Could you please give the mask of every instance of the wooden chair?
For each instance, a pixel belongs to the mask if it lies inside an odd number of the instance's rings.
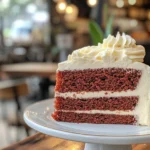
[[[22,115],[21,111],[22,111],[21,105],[19,99],[21,96],[25,96],[28,95],[28,86],[25,80],[20,79],[18,80],[12,80],[0,81],[0,101],[1,99],[4,104],[7,101],[14,100],[14,101],[16,105],[16,118],[15,122],[13,119],[13,121],[11,120],[7,120],[9,125],[14,125],[18,127],[18,128],[24,126],[25,130],[27,135],[29,135],[29,128],[23,121]],[[19,135],[18,131],[17,130],[17,140]],[[6,111],[4,106],[2,111]],[[3,114],[4,116],[4,113]]]

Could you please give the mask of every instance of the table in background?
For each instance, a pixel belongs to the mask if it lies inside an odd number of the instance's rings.
[[[1,65],[0,70],[1,72],[6,73],[9,75],[13,75],[13,76],[17,75],[18,77],[18,75],[27,76],[36,75],[42,77],[48,77],[48,78],[52,76],[52,77],[55,76],[56,72],[58,66],[57,63],[41,63],[35,62],[33,63],[25,63],[11,64]]]
[[[84,150],[84,143],[72,141],[62,139],[50,136],[45,135],[40,133],[39,133],[35,135],[27,138],[20,142],[8,147],[1,149],[2,150]],[[133,150],[150,150],[150,144],[136,144],[138,145],[133,145]]]
[[[33,62],[35,63],[31,62],[33,63],[25,63],[11,64],[1,65],[0,70],[1,74],[5,74],[11,77],[23,77],[36,76],[41,77],[39,87],[40,85],[40,90],[41,98],[39,99],[45,99],[49,98],[49,94],[48,96],[49,90],[49,86],[51,86],[55,85],[56,73],[56,72],[58,65],[57,63],[43,62],[45,63]]]

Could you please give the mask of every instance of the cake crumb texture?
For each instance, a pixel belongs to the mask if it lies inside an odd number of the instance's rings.
[[[101,97],[97,98],[83,99],[75,99],[67,97],[67,98],[60,97],[56,97],[55,102],[55,109],[60,110],[108,110],[112,111],[119,110],[134,110],[135,107],[138,102],[138,96],[127,96],[125,97]]]
[[[85,70],[65,71],[59,71],[58,70],[56,79],[57,81],[55,89],[56,91],[64,93],[67,92],[79,92],[83,91],[87,92],[91,91],[109,91],[118,92],[130,90],[135,90],[138,84],[142,73],[140,70],[132,69],[113,68],[109,68],[107,69],[103,68],[101,69],[93,69],[95,70],[89,69]]]
[[[135,116],[129,115],[118,115],[102,114],[89,114],[81,113],[67,112],[55,111],[53,115],[52,113],[52,117],[57,121],[69,122],[76,123],[85,123],[102,124],[129,124],[133,125],[131,124],[136,124],[137,121],[136,120]]]

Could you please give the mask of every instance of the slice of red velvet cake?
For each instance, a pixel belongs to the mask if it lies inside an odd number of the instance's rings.
[[[67,61],[59,63],[57,73],[55,93],[55,110],[52,116],[55,120],[59,121],[79,123],[113,124],[127,124],[150,125],[150,117],[149,113],[150,109],[150,71],[149,67],[142,62],[145,55],[145,50],[143,46],[137,45],[134,39],[127,35],[123,34],[124,35],[117,34],[116,37],[110,35],[107,39],[104,39],[103,43],[96,46],[91,46],[76,50],[69,56]]]

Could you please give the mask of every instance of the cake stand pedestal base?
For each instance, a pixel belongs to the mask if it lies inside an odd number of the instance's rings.
[[[132,146],[130,145],[112,145],[98,144],[86,143],[85,146],[84,150],[132,150]]]

